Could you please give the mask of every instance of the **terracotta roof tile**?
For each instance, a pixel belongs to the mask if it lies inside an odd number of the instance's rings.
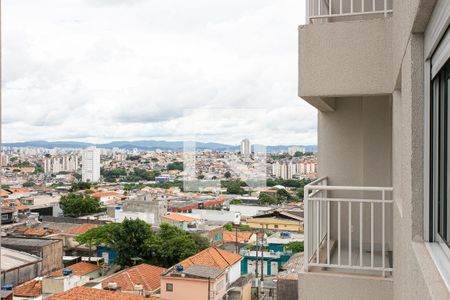
[[[107,191],[103,192],[104,191],[99,191],[92,194],[91,193],[91,197],[96,198],[98,198],[112,196],[122,197],[122,195],[116,192],[111,192]]]
[[[146,298],[141,295],[135,295],[128,293],[124,293],[91,288],[85,287],[76,287],[63,293],[51,296],[46,299],[49,300],[109,300],[151,300],[160,299],[154,297]]]
[[[56,277],[59,276],[63,276],[63,270],[66,269],[71,269],[73,274],[81,276],[87,275],[87,274],[99,269],[99,267],[93,264],[86,262],[80,262],[73,265],[66,267],[66,268],[55,271],[48,276]]]
[[[160,275],[167,270],[166,269],[159,267],[147,264],[142,264],[126,269],[115,274],[109,277],[102,281],[102,286],[103,288],[107,287],[108,283],[112,282],[116,282],[122,291],[133,291],[135,285],[139,284],[143,285],[145,291],[152,291],[157,290],[160,286]]]
[[[242,232],[237,232],[237,240],[239,243],[243,243],[248,242],[253,233],[254,232],[248,231],[240,231]],[[224,231],[223,234],[223,242],[226,243],[236,242],[236,232],[232,231]]]
[[[199,265],[203,266],[219,268],[223,270],[227,269],[230,266],[238,262],[243,258],[241,255],[233,253],[214,247],[210,247],[190,257],[179,263],[182,266],[186,269],[193,265]]]
[[[38,228],[30,228],[23,232],[24,235],[40,236],[44,236],[49,234],[53,232],[51,231],[46,229]]]
[[[194,218],[183,215],[174,213],[171,214],[162,216],[164,217],[163,218],[178,222],[191,222],[197,220]]]
[[[33,279],[33,280],[28,281],[18,286],[13,289],[14,295],[14,296],[27,297],[37,297],[41,295],[42,293],[42,281]]]
[[[65,233],[70,234],[74,234],[76,235],[83,234],[89,230],[95,228],[99,226],[95,224],[83,224],[76,226],[72,227],[65,231]]]

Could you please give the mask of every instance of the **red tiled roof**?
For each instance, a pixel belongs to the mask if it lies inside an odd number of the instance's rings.
[[[13,289],[14,296],[27,297],[37,297],[41,295],[42,293],[42,281],[33,279],[33,280],[28,281],[18,286]]]
[[[122,197],[122,195],[116,192],[111,192],[107,191],[105,192],[99,191],[89,195],[94,198],[98,198],[112,196]]]
[[[162,216],[164,217],[163,218],[178,222],[191,222],[197,220],[194,218],[183,215],[174,213],[171,214]]]
[[[51,233],[50,231],[45,229],[39,228],[30,228],[23,232],[24,235],[40,236],[44,236]]]
[[[78,234],[83,234],[89,230],[95,228],[99,226],[95,224],[83,224],[76,226],[72,227],[65,231],[65,233],[69,234],[80,235]]]
[[[240,231],[242,232],[237,232],[237,241],[241,243],[246,242],[249,240],[253,233],[254,232],[248,231]],[[223,234],[223,242],[226,243],[236,242],[236,232],[232,231],[224,231]]]
[[[157,290],[160,286],[160,275],[167,270],[166,269],[159,267],[147,264],[142,264],[126,269],[115,274],[109,277],[102,281],[102,286],[103,288],[107,287],[109,282],[114,282],[118,284],[122,291],[134,291],[134,286],[139,284],[142,285],[145,291],[152,291]]]
[[[24,205],[18,205],[20,206],[16,206],[16,209],[19,211],[25,211],[30,209],[28,206]]]
[[[151,300],[162,299],[154,297],[146,298],[141,295],[135,295],[128,293],[124,293],[91,288],[85,287],[76,287],[62,293],[48,297],[47,300],[109,300]]]
[[[80,276],[83,276],[88,274],[98,269],[99,269],[99,267],[93,264],[86,262],[80,262],[73,265],[66,267],[66,268],[55,271],[48,276],[54,277],[63,276],[63,270],[66,269],[71,269],[73,274]]]
[[[241,255],[230,252],[214,247],[210,247],[190,257],[179,263],[182,266],[186,269],[193,265],[198,265],[219,268],[223,270],[227,269],[229,266],[233,265],[239,261],[243,258]]]
[[[31,189],[25,188],[8,188],[9,191],[14,194],[19,193],[27,193],[32,191]]]

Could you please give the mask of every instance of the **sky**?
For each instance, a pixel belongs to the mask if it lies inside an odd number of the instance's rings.
[[[289,144],[316,144],[317,112],[297,96],[297,26],[305,23],[305,2],[297,0],[28,0],[3,0],[2,6],[2,142],[41,140],[68,140],[100,143],[121,140],[183,140],[193,138],[198,141],[237,144],[244,138],[250,138],[251,142],[268,145]]]

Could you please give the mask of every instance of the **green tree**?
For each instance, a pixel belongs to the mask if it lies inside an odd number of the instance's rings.
[[[100,204],[98,199],[93,198],[87,195],[70,193],[70,194],[61,197],[60,202],[60,206],[63,211],[64,216],[73,217],[78,217],[84,215],[101,212],[104,211]]]
[[[231,173],[228,171],[227,170],[224,174],[224,177],[227,179],[231,178]]]
[[[107,169],[101,168],[101,174],[106,182],[116,182],[117,180],[118,179],[126,176],[127,174],[127,172],[125,168],[121,168]]]
[[[129,155],[128,157],[127,155],[127,160],[133,161],[137,161],[140,160],[141,157],[138,155]]]
[[[299,188],[296,193],[297,196],[302,202],[304,198],[304,190],[303,188]]]
[[[233,225],[231,223],[227,223],[224,227],[227,231],[233,231]]]
[[[125,219],[120,226],[113,232],[114,238],[114,242],[113,246],[117,253],[117,263],[122,266],[131,266],[135,258],[145,259],[144,253],[146,252],[146,242],[154,238],[154,233],[146,222],[138,219],[135,220]]]
[[[231,182],[227,187],[227,191],[225,191],[229,194],[237,194],[241,195],[245,193],[245,191],[241,186],[240,182]]]
[[[289,242],[286,246],[286,250],[294,252],[303,252],[304,250],[304,243],[301,241],[292,241],[294,242]]]
[[[117,223],[109,223],[99,227],[93,228],[82,234],[76,237],[75,240],[82,245],[86,245],[89,249],[89,260],[91,259],[92,253],[92,247],[100,245],[114,246],[118,242],[114,238],[117,231],[121,224]]]
[[[287,201],[292,199],[292,196],[284,189],[278,189],[276,195],[276,199],[277,197],[278,202],[282,202]]]
[[[295,151],[294,157],[301,157],[305,154],[299,151],[297,151],[296,153]]]
[[[192,235],[175,226],[164,223],[163,222],[160,226],[160,231],[156,240],[158,245],[147,244],[148,248],[160,264],[164,266],[171,266],[202,250],[208,246],[207,241],[205,244],[204,240],[197,236]],[[195,239],[202,242],[198,244]]]
[[[266,193],[260,193],[258,197],[258,200],[263,204],[267,204],[271,205],[276,204],[279,202],[277,198]]]
[[[28,180],[21,185],[24,187],[32,187],[36,184],[31,180]]]
[[[44,173],[44,169],[41,164],[36,164],[35,167],[34,174],[37,174]]]
[[[230,204],[235,205],[243,204],[241,203],[243,202],[239,199],[234,199],[230,201]]]
[[[182,171],[184,170],[184,166],[183,162],[172,162],[167,165],[167,169],[170,170],[178,170]]]
[[[75,191],[90,189],[91,187],[91,183],[89,182],[74,182],[71,187],[70,192],[77,192]]]
[[[148,224],[139,219],[135,220],[126,219],[121,223],[117,223],[107,224],[90,230],[76,238],[78,242],[91,248],[98,245],[106,245],[114,249],[117,253],[117,264],[124,266],[131,266],[137,258],[146,262],[164,267],[169,267],[202,250],[209,246],[208,240],[196,233],[189,233],[175,226],[165,223],[161,224],[160,232],[154,232]]]

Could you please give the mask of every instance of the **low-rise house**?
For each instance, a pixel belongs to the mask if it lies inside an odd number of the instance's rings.
[[[98,199],[101,203],[106,204],[114,204],[119,201],[127,198],[123,195],[119,193],[110,191],[98,191],[90,195],[92,197]]]
[[[110,291],[99,289],[84,287],[76,287],[63,293],[51,296],[47,300],[105,300],[163,300],[155,297],[145,297],[141,295],[135,295],[114,291]]]
[[[66,267],[57,271],[53,272],[48,276],[53,277],[55,277],[64,276],[64,271],[66,270],[70,270],[72,274],[80,276],[86,276],[90,278],[88,279],[93,279],[97,278],[101,276],[101,268],[98,266],[94,264],[82,261],[72,265]]]
[[[111,285],[122,292],[133,293],[148,295],[152,295],[158,293],[160,289],[160,276],[167,269],[159,267],[143,263],[143,264],[128,268],[112,275],[101,281],[102,289],[110,289]]]
[[[1,207],[1,223],[4,224],[13,223],[15,219],[16,209],[13,207]]]
[[[26,252],[39,257],[42,259],[42,265],[41,274],[46,275],[50,273],[63,267],[63,245],[61,240],[54,239],[32,238],[10,237],[2,238],[2,246],[19,251]]]
[[[229,223],[230,222],[236,224],[240,224],[241,216],[242,215],[238,212],[224,211],[219,210],[203,209],[192,209],[192,217],[196,217],[199,219],[206,221],[212,221]]]
[[[242,274],[255,274],[256,267],[258,267],[258,273],[261,273],[261,260],[264,260],[263,267],[264,275],[273,276],[277,275],[283,264],[287,262],[292,255],[292,253],[282,252],[264,251],[263,255],[260,250],[257,257],[256,251],[244,250],[240,252],[243,256],[241,263],[241,270]],[[255,261],[258,259],[258,262]]]
[[[287,232],[277,232],[267,237],[267,242],[269,251],[278,252],[285,252],[287,251],[286,247],[289,243],[294,242],[303,242],[304,238],[304,235],[299,233]]]
[[[196,299],[220,299],[227,293],[228,289],[241,275],[241,261],[243,257],[241,255],[233,253],[214,247],[210,247],[186,259],[162,274],[161,279],[161,298],[175,300],[180,299]]]
[[[265,214],[258,215],[246,221],[248,225],[252,228],[262,229],[275,230],[292,231],[299,232],[303,231],[303,218],[295,214],[283,211],[276,210]]]
[[[164,223],[165,222],[174,225],[182,229],[187,230],[189,226],[195,226],[198,221],[198,219],[184,215],[176,213],[172,213],[165,215],[162,218]]]
[[[230,231],[224,230],[223,233],[223,245],[221,245],[221,248],[227,251],[238,253],[241,249],[245,247],[250,243],[255,243],[256,241],[256,234],[255,234],[251,231]]]
[[[42,283],[42,293],[45,297],[50,295],[62,293],[67,291],[73,288],[81,286],[87,283],[91,280],[100,277],[100,269],[98,266],[85,262],[81,262],[68,267],[57,271],[52,273],[47,277],[43,278]]]
[[[40,257],[27,253],[7,248],[2,247],[0,250],[1,254],[0,267],[1,267],[0,276],[1,276],[0,280],[3,286],[9,285],[16,286],[37,277],[41,276],[42,272],[42,260]]]
[[[42,300],[42,278],[36,278],[38,279],[33,279],[15,287],[13,290],[14,300]]]
[[[223,233],[224,231],[223,224],[216,224],[209,222],[205,222],[203,223],[197,223],[188,227],[187,230],[191,232],[194,232],[206,238],[211,246],[218,246],[223,244]]]
[[[164,273],[161,279],[162,290],[161,291],[161,295],[163,299],[172,300],[219,300],[223,298],[227,292],[226,277],[226,271],[220,268],[197,265],[193,265],[186,269],[180,266],[173,267],[168,272]]]

